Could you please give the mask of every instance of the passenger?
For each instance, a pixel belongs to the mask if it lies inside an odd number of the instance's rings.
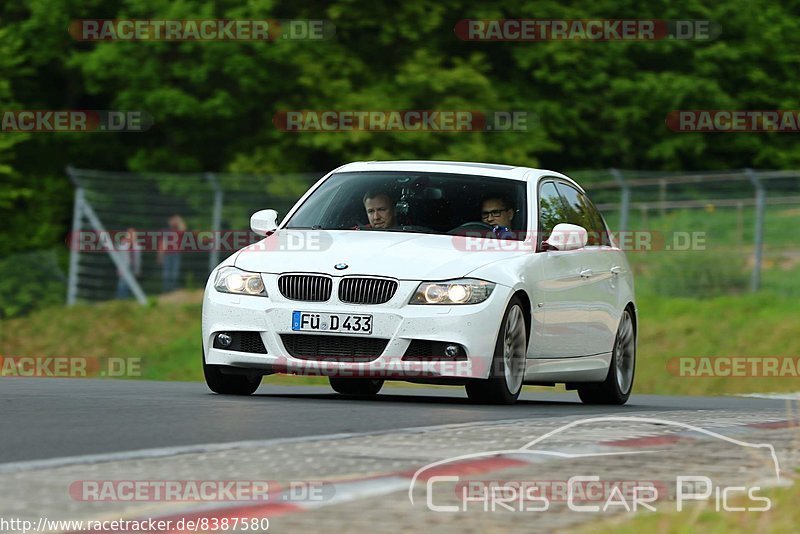
[[[481,220],[485,223],[493,227],[493,231],[496,237],[503,239],[513,237],[513,233],[510,229],[515,212],[511,204],[505,197],[498,195],[493,195],[484,199],[481,208]]]

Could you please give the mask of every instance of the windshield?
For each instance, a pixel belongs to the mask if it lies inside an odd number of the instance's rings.
[[[526,183],[522,181],[471,175],[413,172],[343,172],[333,174],[306,200],[288,221],[286,228],[310,228],[330,230],[396,231],[451,235],[457,234],[523,240],[527,223]]]

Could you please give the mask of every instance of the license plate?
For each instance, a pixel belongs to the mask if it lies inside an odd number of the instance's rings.
[[[369,335],[372,333],[372,315],[348,314],[335,314],[312,312],[293,311],[292,320],[292,331],[328,332]]]

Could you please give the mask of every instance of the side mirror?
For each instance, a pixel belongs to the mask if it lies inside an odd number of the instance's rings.
[[[278,214],[276,210],[270,209],[260,210],[252,215],[250,221],[250,226],[253,232],[262,236],[266,236],[276,230],[278,225],[277,222]]]
[[[550,236],[543,244],[545,250],[556,250],[563,251],[576,250],[584,248],[588,241],[588,235],[587,230],[580,226],[566,223],[559,223],[554,228]]]

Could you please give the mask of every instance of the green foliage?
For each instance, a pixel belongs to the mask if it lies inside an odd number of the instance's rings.
[[[745,265],[745,261],[741,254],[734,252],[704,250],[702,251],[666,251],[647,253],[647,258],[637,258],[637,290],[640,294],[654,293],[658,296],[700,298],[742,293],[747,289],[749,277]]]
[[[779,391],[797,391],[796,379],[705,377],[693,379],[670,373],[670,361],[677,357],[723,356],[796,356],[800,351],[800,337],[796,335],[796,298],[777,293],[766,293],[715,297],[711,299],[640,296],[637,300],[639,315],[639,341],[635,391],[640,394],[711,395]],[[178,302],[163,299],[154,306],[141,306],[131,301],[113,301],[92,305],[77,305],[66,312],[60,307],[39,310],[23,318],[1,320],[0,325],[0,355],[33,355],[46,356],[81,355],[91,357],[141,357],[142,378],[160,380],[202,380],[200,361],[200,293],[183,292]],[[324,384],[328,381],[318,377],[275,375],[265,378],[265,383]]]
[[[568,4],[551,0],[523,3],[501,0],[490,5],[466,0],[421,0],[397,3],[340,0],[297,3],[284,0],[253,0],[244,4],[233,0],[33,0],[23,3],[7,2],[0,6],[0,107],[14,109],[109,109],[146,111],[155,119],[152,129],[142,134],[0,134],[0,217],[4,222],[0,237],[0,254],[60,244],[69,225],[72,188],[62,173],[65,166],[119,170],[178,172],[224,171],[275,174],[322,171],[351,160],[417,158],[497,161],[567,170],[612,167],[677,170],[753,167],[798,168],[800,151],[792,135],[675,134],[663,124],[670,110],[699,108],[800,109],[795,82],[800,41],[793,3],[777,4],[768,0],[732,0],[711,5],[695,0],[676,5],[664,0],[582,0]],[[722,25],[722,35],[713,41],[480,43],[459,41],[452,29],[460,18],[517,17],[711,19]],[[71,20],[103,17],[111,19],[290,18],[330,19],[336,27],[335,37],[322,41],[226,42],[77,42],[67,32]],[[526,110],[538,115],[528,132],[482,133],[387,132],[285,133],[271,124],[275,112],[294,109],[334,109],[357,110],[420,109]],[[296,193],[298,186],[273,183],[267,190]]]
[[[50,250],[17,255],[0,259],[0,319],[19,316],[33,310],[59,304],[63,304],[66,293],[66,281],[57,263],[55,251]]]

